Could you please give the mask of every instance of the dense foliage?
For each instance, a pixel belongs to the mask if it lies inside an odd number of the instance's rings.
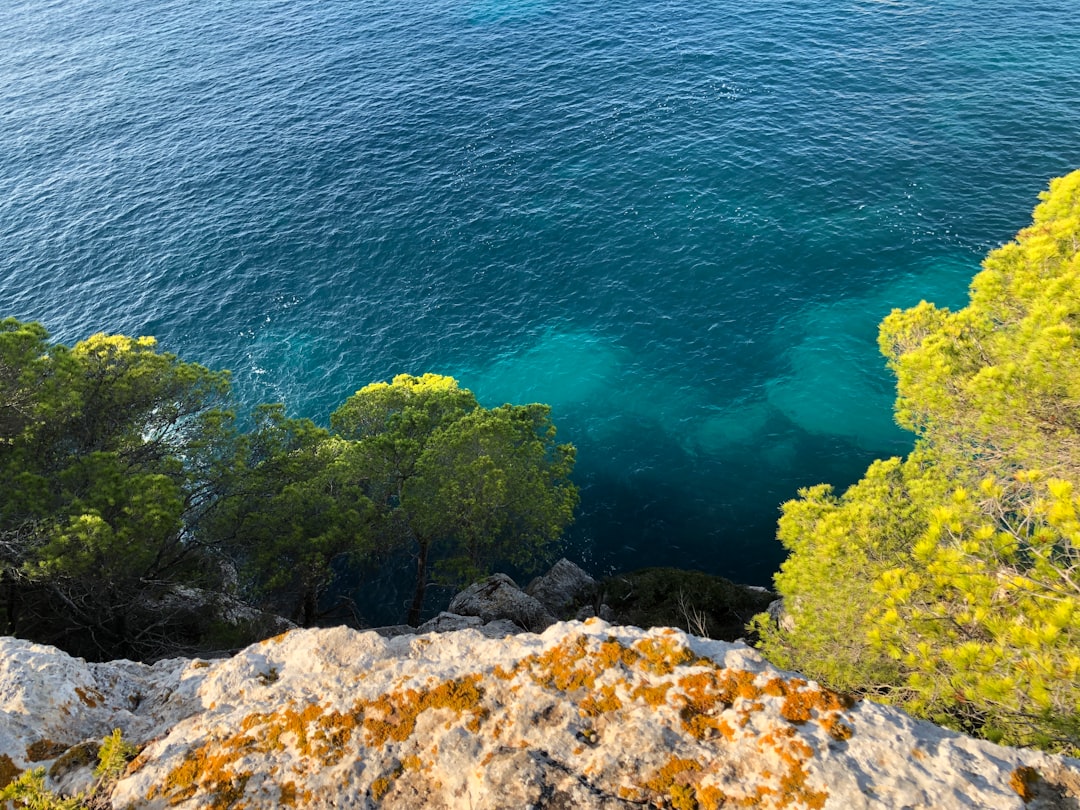
[[[765,651],[776,661],[837,686],[893,700],[922,715],[997,740],[1076,752],[1080,749],[1080,365],[1080,171],[1054,181],[1034,213],[1034,222],[1011,243],[990,253],[972,283],[969,305],[955,313],[926,303],[889,315],[881,325],[880,346],[897,378],[896,420],[918,436],[910,457],[875,462],[862,480],[839,496],[825,484],[801,491],[799,499],[784,504],[778,536],[791,553],[775,580],[788,614],[778,627],[762,615],[757,621]]]
[[[334,413],[329,431],[307,419],[289,418],[281,405],[259,406],[242,431],[230,409],[228,376],[159,351],[153,339],[95,335],[70,347],[50,342],[43,326],[10,319],[0,322],[0,632],[51,643],[89,657],[152,657],[207,642],[205,623],[193,622],[193,605],[221,608],[213,596],[226,591],[310,625],[324,617],[323,599],[334,580],[351,570],[345,563],[409,547],[417,559],[416,593],[409,619],[418,620],[432,569],[451,582],[483,572],[498,561],[525,565],[545,556],[571,519],[578,492],[568,479],[575,459],[571,445],[557,445],[545,405],[483,407],[451,378],[425,374],[366,386]]]
[[[421,376],[399,375],[390,383],[373,383],[358,391],[330,416],[335,433],[355,443],[375,500],[381,536],[396,539],[411,551],[416,562],[415,592],[407,619],[412,625],[419,621],[434,554],[440,581],[466,582],[486,572],[491,559],[501,559],[526,568],[535,563],[572,518],[578,492],[568,479],[574,463],[574,447],[557,444],[547,405],[480,407],[471,392],[459,388],[454,378],[431,374]]]

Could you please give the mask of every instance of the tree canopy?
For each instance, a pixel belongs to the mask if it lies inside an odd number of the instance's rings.
[[[498,561],[524,567],[547,555],[572,517],[578,492],[569,479],[574,460],[573,446],[557,443],[546,405],[483,407],[450,376],[402,376],[362,388],[331,415],[331,429],[286,414],[283,404],[258,405],[240,426],[231,409],[229,377],[159,350],[153,339],[97,334],[70,347],[51,342],[43,326],[10,319],[0,322],[0,631],[51,643],[90,657],[146,657],[175,651],[174,627],[152,606],[177,587],[222,589],[309,626],[327,618],[326,596],[343,577],[356,574],[353,564],[407,549],[416,559],[415,592],[408,619],[418,622],[429,581],[455,582],[486,572]]]
[[[791,553],[775,580],[789,614],[780,627],[759,616],[764,651],[778,662],[838,686],[893,700],[924,716],[997,740],[1080,752],[1080,498],[1075,488],[1080,484],[1080,358],[1076,337],[1080,318],[1080,171],[1053,181],[1034,212],[1033,223],[1008,244],[990,253],[972,283],[969,305],[955,313],[926,303],[887,316],[880,329],[880,346],[897,378],[896,419],[918,437],[910,457],[874,462],[863,479],[838,497],[827,485],[806,489],[783,507],[778,536]]]
[[[70,347],[50,343],[42,326],[8,319],[0,324],[0,542],[0,579],[4,584],[0,615],[7,632],[78,648],[87,654],[142,654],[161,641],[148,626],[133,632],[128,621],[142,599],[165,582],[200,579],[195,545],[185,540],[185,527],[206,504],[213,484],[199,469],[201,460],[211,452],[229,414],[220,408],[228,394],[228,376],[157,351],[154,339],[95,335]]]
[[[486,572],[496,559],[526,567],[546,555],[572,519],[579,494],[569,478],[576,456],[571,445],[557,444],[547,405],[480,407],[471,393],[446,376],[427,374],[420,377],[399,374],[391,383],[374,383],[358,391],[331,415],[331,427],[339,436],[357,443],[369,490],[381,513],[381,535],[385,544],[402,543],[415,557],[415,587],[407,621],[419,622],[433,561],[441,581],[459,583]]]

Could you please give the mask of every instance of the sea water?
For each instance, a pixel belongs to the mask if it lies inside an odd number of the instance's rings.
[[[693,567],[764,585],[784,555],[774,536],[778,506],[804,485],[853,482],[873,458],[906,452],[913,440],[891,422],[892,383],[875,345],[877,323],[892,309],[927,300],[960,307],[983,254],[1022,228],[1047,180],[1080,166],[1080,32],[1074,0],[434,0],[5,0],[0,18],[0,315],[40,321],[67,343],[100,331],[151,335],[185,359],[232,370],[242,404],[276,401],[319,422],[359,386],[403,372],[453,374],[485,404],[549,402],[562,439],[577,444],[581,506],[567,552],[596,573],[659,564]]]

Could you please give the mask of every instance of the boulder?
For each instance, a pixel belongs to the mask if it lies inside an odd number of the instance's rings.
[[[597,583],[588,573],[566,558],[562,558],[544,575],[534,578],[525,589],[525,593],[535,598],[553,615],[562,618],[568,617],[574,609],[586,602],[591,604],[595,595]]]
[[[773,601],[769,604],[766,611],[772,621],[778,629],[788,632],[794,631],[794,620],[791,616],[785,609],[784,599],[780,598]]]
[[[435,632],[452,632],[464,629],[479,629],[485,622],[478,616],[472,615],[466,616],[444,611],[434,618],[420,625],[414,632],[419,635]]]
[[[522,591],[510,577],[504,574],[495,574],[468,587],[453,598],[448,608],[448,612],[462,616],[477,616],[485,623],[502,619],[511,621],[523,629],[535,632],[543,630],[556,622],[556,618],[538,600]]]

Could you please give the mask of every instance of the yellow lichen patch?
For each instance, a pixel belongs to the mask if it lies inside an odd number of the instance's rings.
[[[758,746],[764,752],[773,752],[784,766],[778,776],[776,789],[760,784],[757,789],[760,798],[771,797],[771,801],[761,803],[766,806],[781,808],[792,806],[805,807],[816,810],[823,807],[828,798],[828,792],[815,790],[807,785],[808,773],[805,766],[813,755],[813,749],[804,741],[796,737],[797,732],[793,726],[780,726],[757,738]]]
[[[401,761],[402,766],[405,770],[414,771],[419,771],[422,767],[422,761],[419,756],[415,755],[405,756]]]
[[[281,633],[263,640],[259,643],[264,646],[281,643],[291,631],[287,630]]]
[[[62,743],[56,742],[47,738],[43,738],[27,746],[26,751],[26,759],[30,762],[38,762],[52,759],[58,756],[67,750],[68,746]]]
[[[389,792],[397,778],[404,772],[403,766],[399,763],[390,773],[375,779],[371,786],[371,793],[374,800],[378,802]]]
[[[841,712],[851,706],[851,700],[846,696],[818,686],[811,687],[802,679],[794,679],[783,683],[783,701],[779,713],[788,721],[799,725],[815,718],[831,737],[840,741],[848,740],[853,734],[851,727],[841,721]]]
[[[643,803],[643,793],[640,788],[628,786],[620,786],[618,789],[618,794],[619,798],[636,803]]]
[[[606,641],[601,643],[597,654],[598,664],[604,669],[609,669],[620,664],[626,667],[632,667],[642,656],[637,651],[618,642],[614,637],[609,637]]]
[[[548,686],[564,692],[582,688],[591,689],[595,684],[595,680],[601,669],[597,662],[589,660],[588,639],[583,635],[579,635],[550,649],[522,660],[519,665],[529,670],[533,678],[538,684]]]
[[[16,766],[11,758],[6,754],[0,754],[0,789],[4,788],[12,782],[22,773],[22,769]]]
[[[480,674],[474,674],[458,679],[445,682],[434,688],[421,690],[409,689],[394,692],[367,703],[369,710],[363,720],[368,746],[381,747],[391,740],[398,742],[404,741],[412,735],[418,715],[430,709],[449,709],[459,714],[467,712],[472,714],[478,731],[479,724],[487,715],[487,710],[480,705],[483,692],[479,686]]]
[[[363,721],[363,710],[357,707],[347,712],[330,711],[319,715],[315,721],[316,728],[311,737],[311,753],[322,761],[324,766],[333,765],[340,761],[344,754],[345,748],[351,740],[353,733]]]
[[[1040,774],[1035,768],[1028,766],[1020,766],[1013,770],[1010,775],[1009,782],[1010,787],[1017,793],[1026,804],[1036,797],[1034,787],[1040,778]]]
[[[657,707],[667,703],[667,695],[673,684],[667,681],[663,681],[655,684],[644,681],[633,688],[630,695],[633,700],[642,702],[651,707]]]
[[[717,715],[734,704],[737,698],[751,699],[760,693],[754,685],[754,674],[740,670],[713,668],[686,674],[677,680],[678,698],[681,702],[680,717],[684,730],[699,739],[707,739],[721,733],[730,738],[730,727],[726,722],[723,729]]]
[[[579,713],[586,717],[596,717],[604,713],[613,712],[622,708],[622,703],[616,694],[616,687],[611,685],[604,685],[597,691],[584,696],[579,705]]]
[[[819,718],[819,722],[828,734],[834,739],[841,742],[850,739],[854,733],[852,727],[841,721],[839,713],[831,713]]]
[[[75,691],[81,701],[90,708],[96,708],[99,704],[105,700],[105,696],[99,691],[93,688],[85,689],[81,687],[75,687]]]
[[[354,712],[331,711],[316,703],[300,706],[290,704],[272,713],[250,715],[243,719],[236,734],[220,740],[210,740],[188,755],[184,762],[169,773],[163,785],[153,789],[148,796],[162,795],[175,805],[203,792],[209,796],[211,808],[237,807],[251,773],[237,768],[239,761],[249,755],[263,755],[292,746],[303,756],[317,759],[323,767],[340,761],[353,732],[359,725],[361,716]],[[283,786],[283,795],[288,795],[288,790]]]
[[[772,677],[761,689],[763,694],[774,697],[781,697],[785,695],[787,691],[787,682],[783,679],[779,677]]]
[[[677,666],[683,666],[691,663],[696,660],[692,652],[685,646],[679,643],[678,639],[668,638],[659,639],[653,638],[646,638],[635,643],[634,647],[641,655],[643,659],[643,667],[654,674],[661,675],[671,674]]]
[[[698,794],[698,786],[702,766],[697,760],[672,756],[643,786],[665,801],[667,806],[680,810],[699,810]]]
[[[295,704],[290,704],[270,714],[251,714],[241,722],[241,732],[255,732],[253,737],[243,741],[262,753],[284,750],[286,743],[285,736],[291,736],[292,744],[302,755],[321,757],[326,765],[334,764],[339,756],[341,747],[349,741],[353,729],[360,723],[352,713],[344,714],[334,711],[329,711],[319,704],[309,703],[298,709]]]
[[[280,788],[279,804],[282,806],[292,807],[296,805],[297,799],[297,791],[295,782],[290,780],[281,784]]]
[[[696,787],[697,793],[696,797],[700,810],[718,810],[726,804],[729,798],[725,792],[718,787],[713,785],[700,785]]]
[[[218,745],[211,741],[189,753],[183,762],[168,774],[163,785],[155,786],[147,796],[148,800],[160,795],[168,799],[170,805],[177,805],[203,791],[209,799],[209,803],[200,805],[215,810],[225,810],[237,808],[251,775],[251,771],[236,771],[233,766],[249,752],[238,746]]]

